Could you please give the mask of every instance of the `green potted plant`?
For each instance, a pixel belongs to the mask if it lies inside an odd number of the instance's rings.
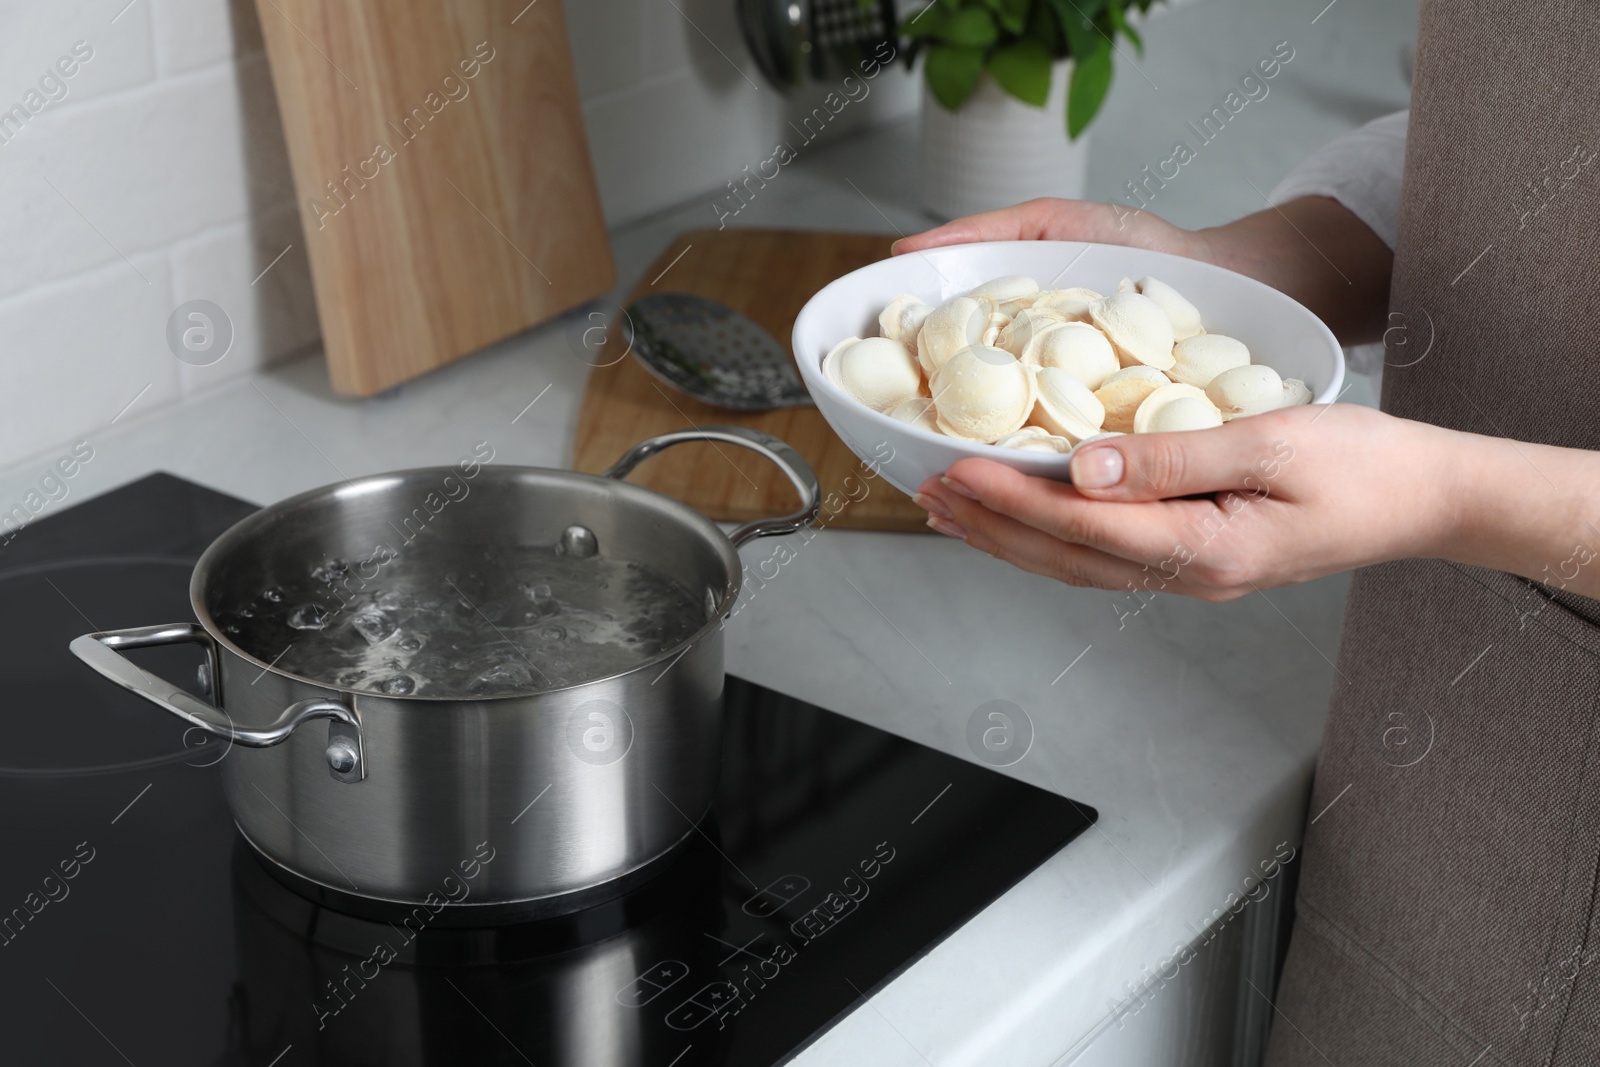
[[[935,0],[903,21],[900,32],[909,40],[908,61],[922,58],[924,89],[921,157],[922,201],[930,211],[948,218],[1044,195],[1081,196],[1088,128],[1109,91],[1118,43],[1123,38],[1142,53],[1142,39],[1129,22],[1130,13],[1147,11],[1155,0]]]

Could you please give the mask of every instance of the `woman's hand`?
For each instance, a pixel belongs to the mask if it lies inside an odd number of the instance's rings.
[[[1121,245],[1178,255],[1222,266],[1264,282],[1300,301],[1321,317],[1346,345],[1379,340],[1386,325],[1392,253],[1382,240],[1344,205],[1325,197],[1303,197],[1218,227],[1195,231],[1182,229],[1152,214],[1118,205],[1076,200],[1038,199],[1008,208],[959,219],[894,243],[894,254],[919,252],[935,247],[981,241],[1030,240],[1069,240]]]
[[[1128,435],[1082,448],[1072,457],[1072,485],[1025,475],[994,462],[967,458],[921,486],[916,501],[930,513],[929,526],[1021,568],[1077,586],[1144,592],[1175,592],[1216,602],[1388,559],[1443,555],[1462,530],[1460,480],[1474,477],[1463,455],[1468,442],[1492,441],[1351,406],[1291,408],[1196,432]]]
[[[1182,229],[1148,212],[1135,211],[1118,205],[1089,201],[1041,198],[1011,207],[957,219],[926,232],[901,239],[893,244],[892,253],[898,255],[943,246],[974,242],[1032,240],[1085,241],[1142,248],[1217,263],[1208,238],[1201,233]]]

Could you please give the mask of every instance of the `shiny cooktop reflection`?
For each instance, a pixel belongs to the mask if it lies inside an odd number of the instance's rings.
[[[314,904],[277,882],[233,829],[222,797],[217,746],[93,675],[66,652],[67,640],[85,631],[187,619],[187,567],[211,539],[252,507],[160,474],[38,521],[0,551],[0,715],[0,849],[0,1062],[165,1065],[410,1065],[507,1064],[677,1067],[781,1064],[1090,824],[1091,809],[730,676],[722,779],[712,813],[661,876],[629,896],[561,920],[479,929],[355,918]],[[178,683],[193,679],[199,652],[168,649],[140,660]]]

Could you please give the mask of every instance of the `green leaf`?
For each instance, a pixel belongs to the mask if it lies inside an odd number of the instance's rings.
[[[980,7],[966,7],[949,15],[945,20],[938,35],[940,40],[948,44],[981,49],[990,47],[998,40],[999,34],[994,18],[987,9]]]
[[[1037,3],[1031,6],[1028,24],[1023,35],[1041,43],[1049,50],[1052,56],[1057,58],[1066,56],[1065,39],[1060,28],[1059,22],[1047,3]]]
[[[983,49],[950,44],[935,44],[929,48],[925,61],[924,72],[927,83],[938,102],[948,110],[955,111],[966,101],[975,88],[983,70],[984,54]]]
[[[1030,11],[1033,6],[1033,0],[983,0],[984,4],[992,11],[1003,29],[1010,34],[1022,34],[1026,27]]]
[[[1070,139],[1076,140],[1089,125],[1099,110],[1108,92],[1112,78],[1112,54],[1109,47],[1102,47],[1089,54],[1075,59],[1070,82],[1066,113],[1067,132]]]
[[[1047,103],[1051,84],[1052,66],[1051,55],[1044,45],[1034,40],[1021,40],[995,50],[988,58],[988,70],[1002,89],[1024,103],[1043,108]]]
[[[1049,0],[1067,41],[1069,54],[1075,57],[1090,55],[1104,43],[1087,12],[1082,0]]]
[[[1092,23],[1105,7],[1109,0],[1056,0],[1055,5],[1058,13],[1066,12],[1071,14],[1077,21],[1086,25]]]
[[[1108,0],[1107,10],[1113,30],[1113,35],[1120,33],[1128,37],[1135,47],[1136,53],[1142,57],[1143,53],[1142,37],[1127,23],[1124,11],[1124,0]]]

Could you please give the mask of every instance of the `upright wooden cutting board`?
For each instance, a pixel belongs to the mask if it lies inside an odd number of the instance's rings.
[[[486,346],[609,290],[616,279],[584,134],[561,0],[257,0],[289,152],[332,382],[338,392],[368,396]]]
[[[830,506],[822,520],[827,526],[896,531],[926,531],[926,513],[881,477],[865,478],[862,464],[813,407],[749,414],[709,407],[656,380],[631,355],[592,373],[580,412],[573,463],[578,470],[597,472],[610,466],[625,450],[649,436],[686,427],[729,424],[765,430],[790,443],[813,465]],[[763,326],[788,349],[794,321],[801,307],[818,289],[842,275],[888,256],[892,236],[780,230],[730,229],[687,232],[665,250],[636,287],[628,302],[650,293],[683,292],[721,301]],[[632,474],[629,480],[677,498],[718,520],[742,521],[785,513],[796,506],[793,491],[781,474],[754,454],[726,446],[684,445],[655,457]]]

